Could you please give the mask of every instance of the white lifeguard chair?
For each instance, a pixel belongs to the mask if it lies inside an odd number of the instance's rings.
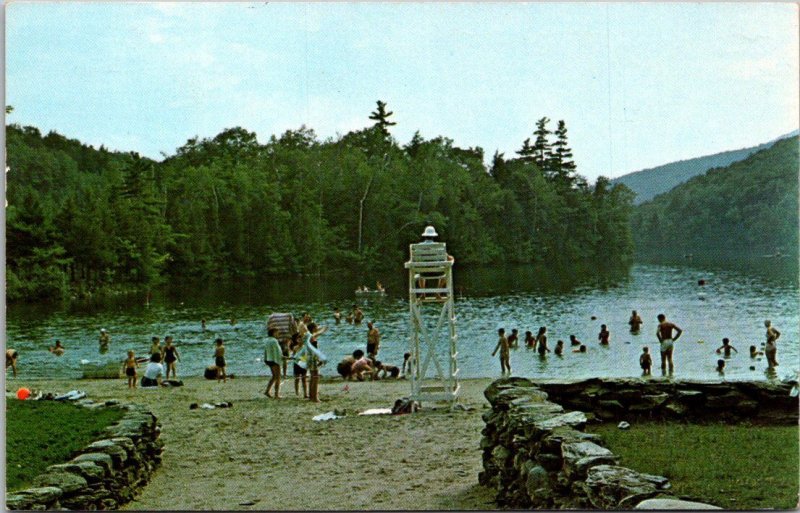
[[[453,259],[448,256],[445,243],[427,241],[410,245],[410,260],[404,264],[409,273],[409,302],[411,322],[410,351],[411,355],[411,399],[419,402],[428,401],[448,401],[454,406],[459,394],[460,386],[458,381],[457,346],[452,278]],[[431,362],[435,371],[429,376]],[[438,319],[434,326],[432,322],[438,312]],[[446,359],[446,365],[441,361]]]

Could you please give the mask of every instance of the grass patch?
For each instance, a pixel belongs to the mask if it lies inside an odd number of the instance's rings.
[[[611,424],[587,426],[587,430],[601,435],[610,450],[621,457],[621,465],[645,473],[661,475],[670,479],[673,488],[670,492],[677,496],[688,496],[715,504],[726,509],[796,509],[798,502],[798,471],[800,464],[798,449],[798,426],[770,426],[710,424],[687,424],[668,422],[649,422],[632,425],[629,430],[621,430]]]
[[[105,427],[114,423],[123,416],[124,412],[121,408],[103,408],[92,410],[72,404],[52,401],[22,401],[7,399],[6,404],[6,489],[10,491],[21,489],[29,486],[34,478],[45,470],[47,466],[66,462],[79,450],[101,437]]]

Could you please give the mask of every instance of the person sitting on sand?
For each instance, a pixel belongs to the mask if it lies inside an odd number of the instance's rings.
[[[652,362],[652,358],[649,352],[649,347],[643,347],[642,353],[639,360],[640,366],[643,371],[643,375],[650,375],[651,373]]]
[[[162,386],[162,378],[164,375],[164,369],[161,363],[161,357],[160,353],[151,353],[150,361],[145,369],[144,374],[141,380],[141,388]]]
[[[365,375],[373,375],[373,367],[368,359],[364,356],[364,352],[360,350],[356,350],[353,354],[355,360],[351,368],[351,376],[363,382]]]
[[[216,346],[214,351],[215,365],[217,368],[217,381],[219,382],[221,378],[227,384],[226,366],[225,351],[224,342],[222,338],[218,338],[214,341]]]
[[[723,374],[724,374],[724,370],[726,363],[725,365],[725,360],[721,359],[720,358],[717,362],[717,367],[716,369],[718,373]]]
[[[586,346],[582,344],[579,347],[579,348],[573,350],[572,352],[575,353],[586,353],[587,351],[587,346]]]
[[[630,318],[628,322],[630,328],[630,332],[634,334],[638,333],[643,322],[642,318],[639,315],[636,310],[633,310]]]
[[[180,361],[180,357],[176,346],[173,345],[173,336],[165,336],[165,345],[162,350],[163,361],[166,363],[166,379],[169,379],[170,373],[171,372],[174,379],[177,379],[176,368],[176,361]]]
[[[524,342],[526,347],[529,348],[535,349],[536,341],[536,340],[531,331],[526,331],[525,334],[525,338]]]
[[[341,318],[342,317],[339,308],[336,308],[335,307],[333,316],[337,325],[340,324]]]
[[[761,356],[765,353],[758,351],[757,347],[755,345],[751,345],[749,349],[751,358],[758,358],[756,357]]]
[[[554,349],[554,354],[558,356],[563,356],[564,344],[563,340],[558,340]]]
[[[493,358],[499,349],[499,355],[501,367],[501,374],[505,374],[507,372],[511,374],[509,344],[507,339],[505,336],[505,331],[503,327],[497,330],[499,338],[496,346],[492,354]]]
[[[281,371],[281,365],[283,358],[283,352],[279,342],[275,337],[279,331],[273,327],[268,330],[268,336],[265,343],[264,358],[264,362],[270,370],[272,375],[264,392],[267,397],[273,397],[270,393],[270,389],[274,386],[275,391],[274,396],[276,399],[280,399]]]
[[[738,350],[730,344],[729,338],[723,338],[722,342],[722,346],[716,350],[716,353],[719,354],[724,351],[724,356],[728,359],[731,355],[731,350],[735,351],[738,355]]]
[[[62,344],[60,340],[56,340],[55,345],[54,347],[49,347],[49,352],[50,352],[58,356],[62,356],[65,352],[65,348]]]
[[[598,336],[598,340],[599,340],[601,345],[609,345],[610,333],[605,324],[601,324],[601,330]]]
[[[581,344],[581,342],[576,338],[577,337],[573,334],[569,336],[571,346],[580,346]]]
[[[136,358],[133,350],[129,350],[127,354],[128,355],[127,359],[123,362],[123,372],[127,378],[128,388],[136,388],[137,370],[139,366],[138,362]]]
[[[768,367],[772,368],[779,365],[776,359],[777,348],[776,343],[777,340],[781,335],[779,331],[772,326],[770,320],[765,320],[764,324],[767,329],[766,334],[766,343],[764,351],[768,362]]]
[[[18,350],[11,349],[7,349],[6,354],[6,362],[5,366],[6,370],[10,367],[12,368],[13,376],[16,377],[17,375],[17,363],[19,356]]]

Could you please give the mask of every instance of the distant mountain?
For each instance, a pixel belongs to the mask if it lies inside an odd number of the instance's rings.
[[[615,178],[610,182],[624,184],[637,194],[633,203],[637,205],[650,200],[659,194],[664,193],[695,176],[702,174],[711,169],[725,167],[742,160],[759,151],[770,147],[778,141],[800,135],[800,129],[754,147],[728,151],[706,156],[671,163],[656,167],[635,172]]]
[[[792,137],[778,141],[771,146],[725,168],[710,170],[635,208],[631,220],[631,224],[637,255],[646,259],[679,255],[715,255],[720,258],[730,256],[759,256],[773,258],[786,255],[796,260],[798,253],[798,170],[800,166],[800,138]]]

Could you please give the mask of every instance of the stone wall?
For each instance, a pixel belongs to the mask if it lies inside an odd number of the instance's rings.
[[[732,381],[727,382],[673,381],[657,379],[589,379],[577,382],[547,382],[537,383],[538,387],[547,393],[550,400],[567,407],[574,408],[593,415],[604,421],[648,419],[685,419],[693,422],[714,421],[761,423],[765,424],[798,425],[800,406],[797,396],[793,397],[789,394],[797,381],[775,382]]]
[[[669,495],[670,483],[666,477],[643,474],[618,465],[620,459],[606,448],[598,435],[584,432],[585,423],[595,416],[605,420],[630,420],[634,418],[686,418],[692,420],[751,420],[798,424],[798,398],[789,396],[794,383],[721,383],[675,382],[655,380],[606,380],[594,379],[571,383],[538,383],[522,378],[504,378],[494,382],[484,392],[492,408],[482,416],[486,424],[482,432],[483,471],[479,475],[479,483],[497,490],[496,501],[499,506],[509,508],[574,509],[631,509],[650,498],[673,499]],[[705,505],[694,503],[691,507],[677,503],[681,509],[694,509]],[[585,411],[566,411],[565,406]]]
[[[69,462],[48,467],[45,473],[36,477],[34,483],[35,487],[6,494],[6,508],[10,510],[47,510],[51,509],[96,510],[116,509],[133,498],[139,488],[145,485],[156,468],[160,465],[163,442],[159,439],[160,427],[154,415],[135,405],[121,406],[127,410],[122,419],[105,429],[107,436],[90,444]],[[84,407],[93,408],[116,405],[114,401],[103,404],[85,400],[80,402]]]

